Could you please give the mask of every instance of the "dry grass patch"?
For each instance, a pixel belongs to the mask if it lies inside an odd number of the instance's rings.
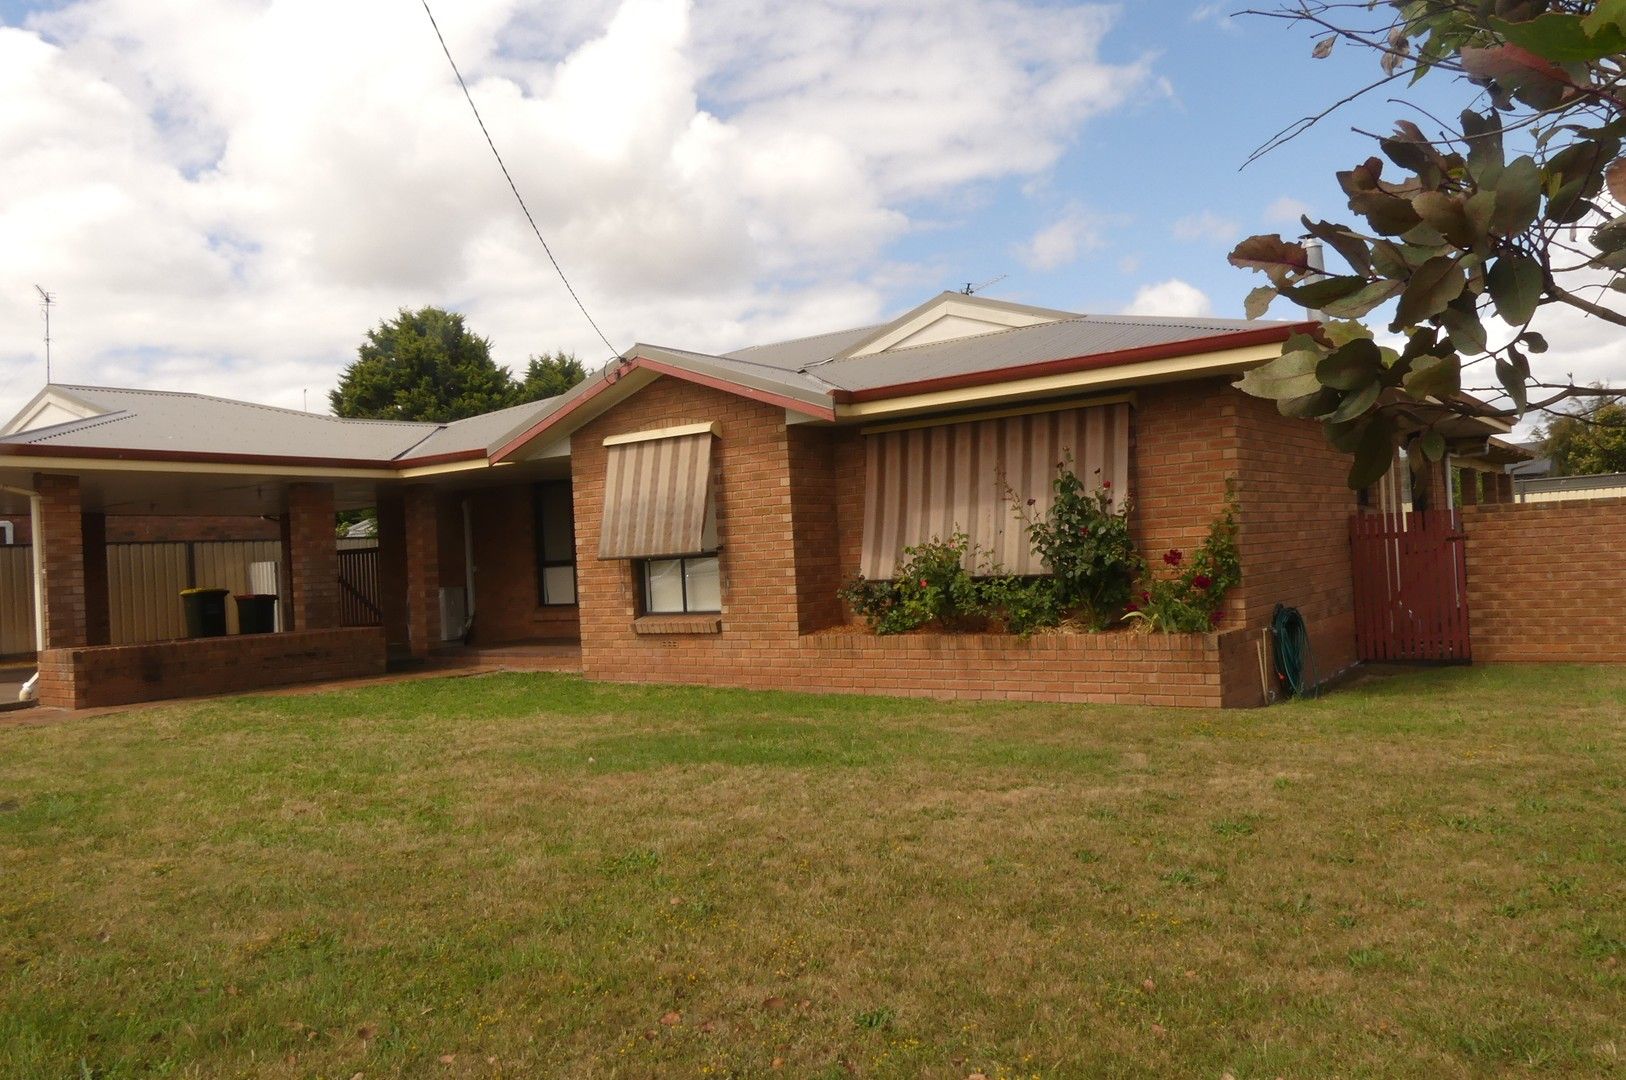
[[[1021,705],[982,706],[599,685],[551,674],[421,682],[317,696],[247,698],[0,733],[0,1074],[8,1076],[800,1076],[1353,1075],[1622,1074],[1626,1037],[1626,672],[1596,668],[1458,669],[1372,680],[1320,701],[1243,714]]]

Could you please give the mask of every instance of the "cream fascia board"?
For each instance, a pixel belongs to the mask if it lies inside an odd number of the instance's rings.
[[[1277,342],[1259,345],[991,384],[837,405],[838,419],[864,419],[967,407],[973,405],[1048,396],[1091,388],[1123,387],[1241,371],[1280,356],[1281,347]]]
[[[606,447],[699,434],[710,434],[715,436],[720,434],[720,424],[715,421],[695,423],[614,435],[605,437],[602,445]]]

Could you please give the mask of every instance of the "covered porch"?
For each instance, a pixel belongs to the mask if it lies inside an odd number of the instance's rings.
[[[567,649],[578,639],[567,455],[494,468],[483,461],[409,469],[205,461],[23,461],[14,456],[0,459],[0,515],[27,516],[32,540],[31,600],[36,674],[26,685],[27,696],[47,707],[79,709],[383,674],[387,667],[427,665],[450,643],[495,646],[542,641]],[[108,523],[122,515],[185,518],[215,515],[274,520],[279,536],[272,586],[281,597],[276,632],[114,644],[109,590]],[[376,605],[371,617],[358,620],[344,599],[336,521],[341,511],[377,510]],[[560,555],[557,516],[562,505],[566,552]],[[567,669],[577,663],[560,652],[547,662]]]

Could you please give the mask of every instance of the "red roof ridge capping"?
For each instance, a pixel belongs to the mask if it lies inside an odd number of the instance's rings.
[[[781,407],[823,420],[835,420],[834,407],[823,406],[747,385],[720,377],[697,372],[635,353],[609,372],[593,381],[589,387],[561,407],[512,437],[491,454],[492,463],[504,461],[517,451],[614,386],[622,379],[636,370],[643,369]]]
[[[1222,333],[1109,352],[1027,363],[1022,365],[949,375],[856,390],[833,390],[832,399],[839,403],[855,403],[929,392],[947,390],[1118,366],[1169,358],[1219,348],[1239,348],[1285,341],[1295,333],[1315,331],[1320,325],[1318,321],[1308,320],[1292,323],[1281,323],[1250,330],[1233,330]]]

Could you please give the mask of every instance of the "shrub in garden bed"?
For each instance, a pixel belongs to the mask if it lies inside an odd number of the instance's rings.
[[[996,629],[1023,635],[1066,625],[1100,632],[1130,619],[1150,630],[1164,632],[1202,632],[1217,626],[1225,593],[1240,579],[1233,512],[1230,505],[1190,560],[1178,549],[1164,553],[1161,572],[1154,572],[1135,549],[1129,530],[1130,499],[1126,495],[1115,502],[1107,480],[1087,491],[1070,462],[1058,463],[1051,502],[1041,515],[1033,513],[1038,501],[1005,489],[1031,546],[1051,573],[1039,577],[1010,574],[973,545],[961,532],[904,549],[904,559],[890,579],[854,578],[838,595],[878,634],[897,634],[928,627],[954,632]]]

